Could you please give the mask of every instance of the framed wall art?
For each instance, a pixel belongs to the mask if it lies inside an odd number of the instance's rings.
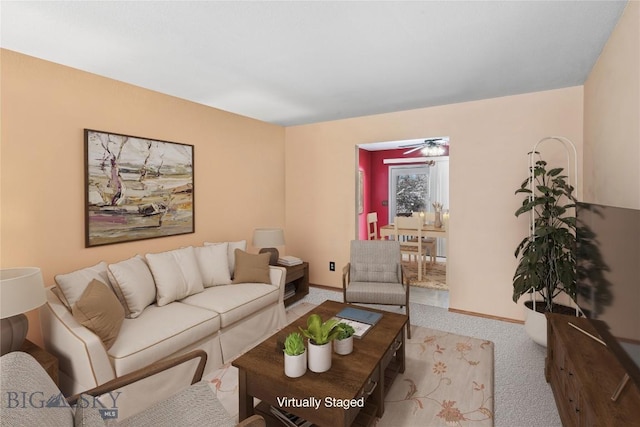
[[[194,146],[190,145],[100,131],[85,129],[85,246],[89,247],[183,234],[195,232],[194,209]]]

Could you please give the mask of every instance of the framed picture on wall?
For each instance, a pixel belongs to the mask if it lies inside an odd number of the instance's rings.
[[[194,208],[194,146],[190,145],[100,131],[85,129],[85,246],[90,247],[190,233],[195,233]]]

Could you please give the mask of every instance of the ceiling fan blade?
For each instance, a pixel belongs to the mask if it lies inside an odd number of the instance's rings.
[[[424,144],[421,144],[421,145],[411,149],[403,153],[404,155],[412,153],[421,149],[424,147]]]

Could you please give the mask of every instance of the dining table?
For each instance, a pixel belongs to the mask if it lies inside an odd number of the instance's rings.
[[[447,236],[447,232],[445,227],[436,227],[431,223],[425,223],[422,227],[420,234],[421,237],[446,238]],[[380,232],[381,239],[389,239],[395,237],[395,228],[394,224],[383,225],[379,230]],[[418,237],[418,230],[409,228],[399,228],[398,231],[400,235],[407,236],[413,236]],[[420,256],[418,259],[418,280],[422,281],[422,260]]]
[[[445,227],[436,228],[433,224],[424,224],[422,228],[421,233],[422,237],[447,238],[447,231]],[[383,226],[379,228],[381,238],[389,238],[395,236],[395,228],[393,224],[388,224]],[[407,229],[400,229],[402,235],[412,235],[417,236],[417,230]]]

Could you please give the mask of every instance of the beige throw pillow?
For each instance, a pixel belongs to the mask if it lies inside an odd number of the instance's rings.
[[[97,280],[93,280],[89,284],[81,296],[72,307],[72,314],[77,321],[95,333],[101,340],[108,350],[116,339],[125,316],[124,309],[115,295],[105,284]]]
[[[157,293],[157,305],[162,306],[196,293],[202,292],[204,288],[202,279],[193,247],[190,246],[185,248],[154,254],[146,254],[146,259],[153,276],[155,282]]]
[[[194,248],[204,287],[208,287],[220,285],[226,285],[231,284],[231,278],[228,266],[228,254],[227,256],[228,246],[227,242],[219,245],[207,245]]]
[[[139,316],[146,307],[154,303],[156,299],[156,289],[153,277],[143,257],[137,255],[129,259],[116,263],[108,265],[108,275],[114,291],[125,309],[125,314],[127,318],[135,318]]]
[[[235,269],[233,282],[234,284],[241,283],[271,283],[270,276],[270,270],[269,265],[270,253],[254,254],[250,254],[236,248],[235,253]]]
[[[110,291],[110,284],[107,272],[107,262],[101,262],[93,266],[88,267],[65,274],[60,274],[55,276],[55,281],[64,296],[65,301],[70,309],[81,296],[90,282],[95,279],[105,285]]]
[[[239,249],[245,252],[247,248],[247,244],[246,240],[240,240],[242,241],[228,242],[218,243],[204,242],[204,246],[213,246],[222,244],[224,245],[226,244],[228,249],[227,250],[228,264],[230,277],[233,277],[235,269],[235,250]]]

